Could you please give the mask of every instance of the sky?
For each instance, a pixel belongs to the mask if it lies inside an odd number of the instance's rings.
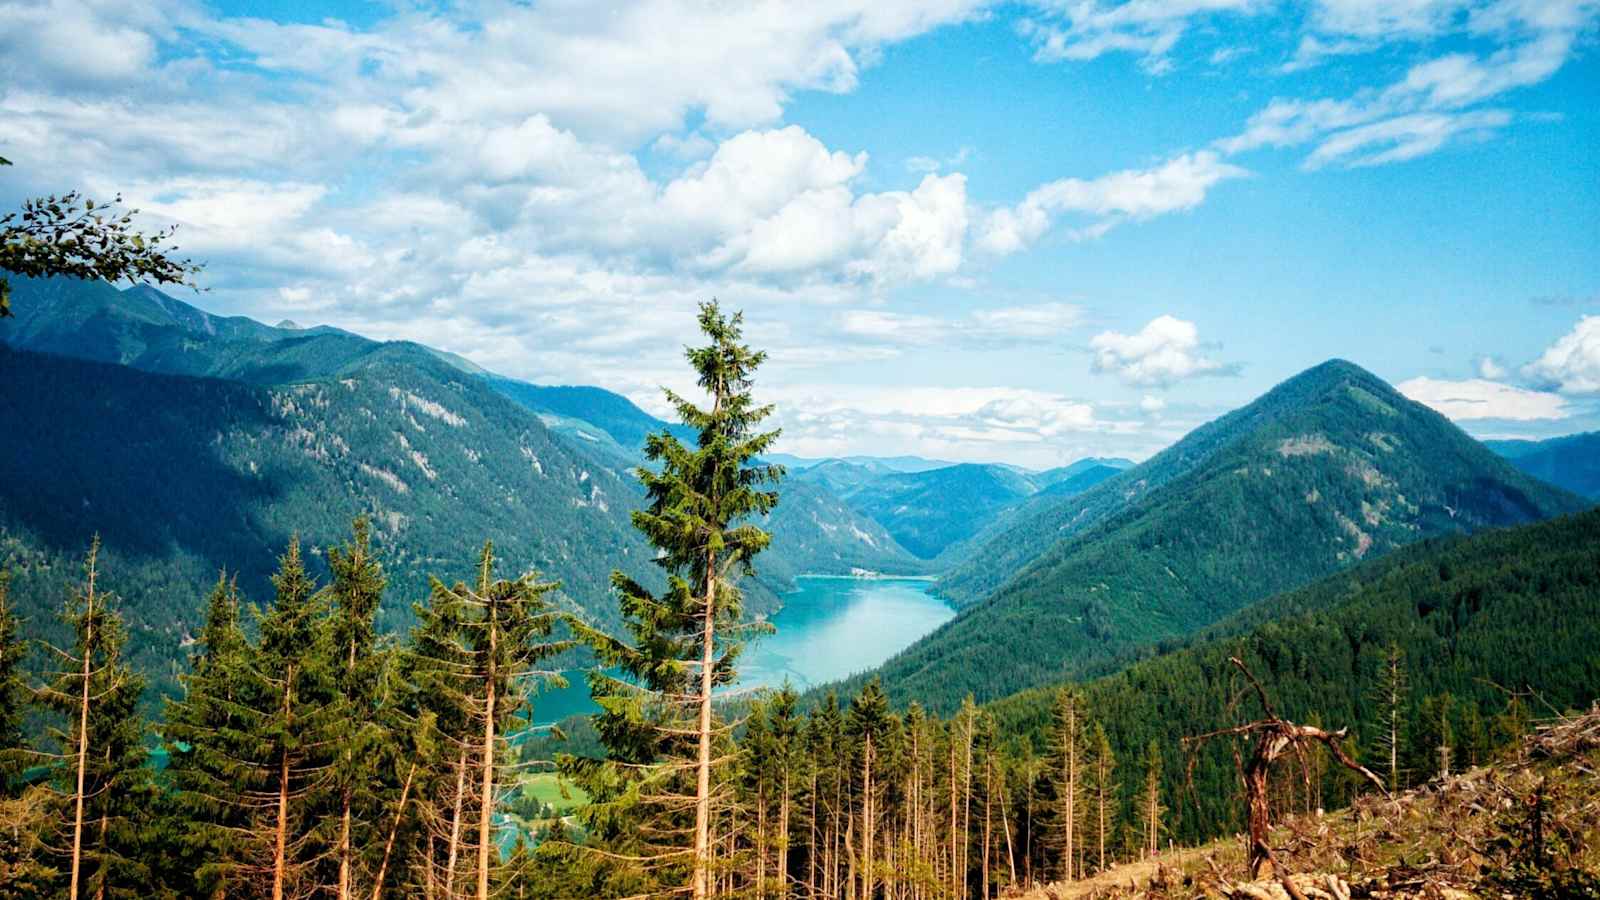
[[[694,306],[710,297],[744,312],[747,338],[770,353],[758,392],[777,404],[782,450],[805,456],[907,454],[1048,468],[1091,455],[1142,458],[1299,371],[1336,356],[1362,365],[1481,437],[1544,437],[1600,427],[1600,0],[1035,0],[849,0],[607,3],[0,0],[0,157],[0,205],[74,188],[124,199],[148,228],[176,224],[181,250],[205,262],[204,293],[177,295],[213,312],[347,328],[376,338],[417,340],[535,383],[603,385],[661,414],[661,386],[688,387],[682,348],[694,340]]]

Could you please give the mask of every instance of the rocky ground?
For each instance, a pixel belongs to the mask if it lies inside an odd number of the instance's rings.
[[[1600,707],[1583,715],[1559,718],[1539,727],[1512,756],[1490,766],[1479,767],[1394,797],[1367,796],[1338,814],[1292,817],[1274,830],[1273,843],[1281,871],[1274,878],[1249,879],[1242,841],[1225,841],[1115,868],[1089,880],[1048,886],[1021,896],[1029,900],[1107,900],[1114,898],[1227,898],[1231,900],[1348,900],[1352,898],[1458,900],[1469,897],[1600,899]]]

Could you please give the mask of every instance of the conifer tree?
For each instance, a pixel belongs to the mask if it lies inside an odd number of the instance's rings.
[[[577,773],[597,802],[591,805],[593,824],[612,833],[621,807],[654,806],[657,823],[644,829],[646,847],[634,854],[644,866],[685,865],[690,895],[701,900],[712,893],[713,818],[724,762],[712,753],[725,729],[714,712],[714,691],[733,682],[743,620],[736,575],[750,573],[753,557],[769,544],[769,535],[748,520],[770,512],[778,498],[770,488],[782,475],[781,467],[755,464],[756,458],[770,448],[778,433],[757,431],[772,407],[757,405],[750,394],[753,373],[766,356],[741,343],[742,315],[726,316],[714,301],[701,305],[698,324],[710,343],[686,351],[709,408],[666,391],[682,422],[697,434],[697,446],[691,450],[669,432],[649,435],[644,452],[653,465],[639,468],[649,507],[633,512],[633,523],[658,550],[656,561],[668,578],[665,590],[656,593],[619,572],[612,575],[628,634],[625,640],[588,629],[582,631],[605,663],[625,671],[623,679],[591,672],[591,691],[602,708],[596,727],[613,758],[603,772],[590,764]],[[677,813],[693,817],[684,834],[671,821]]]
[[[1162,762],[1159,744],[1152,739],[1147,746],[1144,762],[1145,770],[1143,784],[1138,796],[1138,818],[1141,828],[1142,856],[1154,856],[1159,850],[1159,840],[1163,825],[1162,821],[1165,810],[1161,801]]]
[[[1091,748],[1090,769],[1093,803],[1093,825],[1091,831],[1094,837],[1098,871],[1104,871],[1107,867],[1106,849],[1115,828],[1115,807],[1118,788],[1115,780],[1116,764],[1115,756],[1103,724],[1096,722],[1093,731]]]
[[[240,624],[240,602],[235,581],[224,571],[208,596],[204,622],[192,645],[189,672],[179,678],[185,692],[181,698],[167,700],[162,742],[168,757],[168,773],[178,794],[174,812],[181,818],[170,827],[195,860],[192,891],[201,896],[224,897],[239,879],[236,867],[240,860],[240,834],[251,822],[237,800],[238,772],[235,762],[247,749],[246,720],[240,714],[249,646]]]
[[[352,540],[341,547],[330,548],[326,555],[332,574],[331,646],[336,656],[333,678],[343,726],[337,733],[339,763],[332,772],[338,796],[338,832],[334,839],[337,869],[337,896],[342,900],[356,896],[362,848],[373,849],[384,803],[379,764],[389,746],[390,723],[378,700],[389,655],[378,648],[375,622],[387,580],[370,547],[370,524],[364,516],[354,521]]]
[[[1398,645],[1391,643],[1387,649],[1371,697],[1377,707],[1379,715],[1377,745],[1386,758],[1388,788],[1392,793],[1400,787],[1401,778],[1400,755],[1405,742],[1403,712],[1407,691],[1407,686],[1403,655]]]
[[[10,572],[0,570],[0,799],[15,797],[13,782],[24,764],[25,742],[24,723],[29,694],[23,663],[28,653],[27,643],[21,634],[21,625],[10,600]]]
[[[1060,855],[1059,869],[1062,881],[1072,881],[1079,873],[1075,867],[1080,848],[1077,840],[1082,818],[1080,764],[1083,725],[1081,699],[1071,688],[1063,687],[1057,693],[1053,714],[1054,763],[1053,770],[1053,785],[1055,794],[1054,825],[1056,832],[1055,843]]]
[[[318,828],[318,811],[325,808],[338,758],[334,726],[342,725],[339,705],[335,701],[337,668],[325,611],[325,600],[303,564],[298,537],[291,539],[273,578],[276,596],[270,609],[259,617],[259,642],[249,654],[248,675],[247,754],[236,761],[243,788],[238,797],[256,813],[249,867],[270,885],[267,894],[275,900],[314,889],[312,866],[328,852],[327,838]]]
[[[56,735],[65,751],[54,764],[68,804],[66,830],[70,835],[69,899],[135,896],[148,879],[148,870],[137,848],[142,812],[138,795],[148,779],[143,721],[136,707],[145,682],[120,657],[127,636],[113,597],[99,589],[98,581],[99,538],[95,539],[86,558],[84,583],[68,603],[63,619],[76,636],[72,651],[53,649],[63,665],[52,681],[38,692],[42,702],[68,719],[69,727]]]
[[[868,682],[852,701],[846,720],[846,732],[853,740],[856,755],[857,799],[860,828],[860,897],[864,900],[872,900],[877,882],[878,859],[875,846],[880,814],[878,799],[883,787],[877,782],[885,740],[894,723],[879,681],[875,678]]]

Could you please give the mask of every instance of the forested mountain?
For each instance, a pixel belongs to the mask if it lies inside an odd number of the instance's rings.
[[[1250,603],[1420,538],[1533,521],[1587,507],[1586,501],[1522,474],[1439,415],[1349,362],[1331,361],[1290,379],[1256,401],[1193,432],[1173,447],[1073,498],[1016,517],[999,535],[973,550],[945,586],[961,600],[984,599],[882,667],[886,689],[899,700],[919,699],[947,711],[967,693],[990,699],[1040,683],[1097,673],[1141,645],[1191,633]]]
[[[605,621],[614,616],[607,580],[612,565],[646,578],[648,553],[626,522],[638,491],[611,471],[575,453],[529,414],[473,377],[411,347],[393,344],[322,381],[275,387],[143,372],[131,368],[0,348],[0,417],[14,437],[0,443],[0,506],[19,605],[40,622],[48,621],[93,534],[103,537],[109,586],[126,598],[135,658],[149,670],[160,671],[145,649],[175,660],[200,608],[198,590],[224,568],[240,573],[240,587],[252,599],[266,594],[268,567],[296,531],[313,554],[346,534],[355,515],[368,514],[396,589],[378,621],[391,628],[408,621],[409,602],[424,593],[428,575],[460,569],[488,537],[509,565],[559,578],[578,608]]]
[[[1592,499],[1600,500],[1600,432],[1589,432],[1537,441],[1517,440],[1497,440],[1484,442],[1493,450],[1510,460],[1517,468],[1534,477]]]
[[[1449,745],[1454,768],[1484,763],[1490,748],[1524,729],[1529,716],[1583,707],[1595,699],[1600,667],[1600,512],[1590,511],[1524,527],[1425,541],[1249,607],[1197,636],[1190,645],[1079,686],[1084,715],[1104,727],[1116,757],[1133,761],[1152,742],[1166,749],[1162,791],[1173,805],[1166,829],[1181,843],[1237,830],[1241,822],[1233,760],[1223,745],[1201,755],[1188,787],[1179,739],[1239,722],[1227,705],[1241,685],[1227,659],[1239,655],[1288,719],[1352,728],[1352,747],[1385,778],[1383,668],[1397,650],[1403,686],[1399,695],[1398,785],[1423,782],[1440,769],[1438,746]],[[987,707],[1007,740],[1050,746],[1056,687],[1040,687],[994,702]],[[1324,773],[1314,805],[1342,805],[1356,784],[1336,770]],[[1138,791],[1135,779],[1122,779],[1120,809]]]
[[[1037,496],[1065,497],[1079,493],[1133,464],[1126,461],[1089,459],[1039,473],[999,464],[958,464],[914,471],[898,471],[868,458],[853,462],[837,459],[822,461],[798,472],[796,480],[820,485],[846,501],[852,509],[878,523],[903,546],[922,559],[937,561],[936,569],[961,559],[971,543],[1017,512],[1029,498]]]
[[[852,506],[885,526],[902,545],[922,558],[933,558],[951,544],[974,534],[1004,508],[1036,492],[1038,488],[1026,475],[1000,465],[963,464],[917,473],[892,473],[873,480],[844,495]]]
[[[29,613],[55,609],[93,533],[102,533],[112,586],[129,600],[135,659],[167,678],[201,599],[193,590],[223,568],[240,571],[242,588],[250,598],[265,593],[267,568],[294,531],[313,553],[344,534],[357,513],[372,516],[375,542],[391,561],[394,606],[378,616],[384,628],[404,624],[429,575],[458,568],[489,537],[509,567],[534,567],[559,580],[576,608],[604,623],[615,614],[607,576],[617,566],[640,578],[654,570],[628,519],[643,497],[629,469],[639,463],[644,432],[665,426],[624,398],[596,388],[545,388],[490,376],[457,357],[409,342],[382,343],[333,329],[274,328],[243,318],[218,318],[147,287],[122,291],[102,282],[16,279],[19,315],[0,324],[0,344],[50,353],[0,348],[6,390],[0,398],[8,433],[29,437],[0,445],[0,514],[7,542],[0,564],[18,568],[16,594]],[[753,613],[771,612],[799,572],[846,574],[856,569],[913,574],[927,568],[869,519],[854,513],[822,489],[790,491],[769,525],[782,537],[747,590]]]

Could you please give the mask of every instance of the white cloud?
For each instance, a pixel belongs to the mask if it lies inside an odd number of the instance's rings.
[[[1581,318],[1571,331],[1557,340],[1537,359],[1522,369],[1524,375],[1565,394],[1584,395],[1600,393],[1600,316],[1585,316]]]
[[[1457,381],[1418,377],[1397,384],[1396,388],[1407,397],[1431,407],[1451,419],[1459,421],[1486,419],[1525,421],[1566,418],[1569,414],[1565,399],[1555,394],[1525,389],[1483,379],[1471,379]]]
[[[1335,133],[1316,148],[1305,161],[1305,169],[1315,169],[1336,162],[1352,167],[1370,166],[1413,159],[1436,151],[1446,143],[1462,136],[1487,136],[1511,122],[1511,114],[1504,110],[1491,109],[1464,113],[1420,113],[1390,118]]]
[[[1203,356],[1196,324],[1164,314],[1152,320],[1138,332],[1131,335],[1108,331],[1094,337],[1090,343],[1094,356],[1092,367],[1095,372],[1114,375],[1129,385],[1151,387],[1167,387],[1183,379],[1203,375],[1221,374],[1231,371],[1228,366]]]
[[[1140,409],[1149,414],[1156,414],[1162,412],[1166,406],[1166,402],[1163,398],[1152,395],[1146,395],[1141,398],[1139,405]]]
[[[1146,219],[1165,214],[1190,210],[1202,203],[1213,186],[1225,180],[1247,176],[1246,170],[1222,161],[1217,152],[1203,151],[1179,156],[1151,169],[1120,171],[1089,180],[1068,178],[1047,183],[1029,193],[1020,204],[991,212],[978,239],[983,248],[994,254],[1009,254],[1025,248],[1049,230],[1056,216],[1070,212],[1093,220],[1073,233],[1078,237],[1098,237],[1120,222]]]
[[[1397,82],[1363,88],[1346,98],[1314,100],[1275,98],[1249,120],[1243,132],[1215,143],[1229,155],[1263,147],[1289,147],[1316,143],[1305,165],[1311,170],[1334,162],[1353,167],[1405,161],[1429,154],[1453,142],[1490,137],[1514,120],[1508,110],[1478,106],[1517,89],[1541,83],[1560,70],[1573,55],[1581,34],[1593,28],[1600,4],[1588,0],[1320,0],[1306,25],[1310,30],[1283,71],[1291,72],[1316,64],[1328,56],[1365,53],[1395,42],[1432,42],[1453,35],[1494,45],[1489,52],[1454,51],[1417,62]]]
[[[1000,347],[1061,342],[1064,334],[1080,325],[1084,314],[1082,307],[1069,303],[1049,302],[1037,304],[979,309],[961,317],[892,312],[872,309],[846,311],[837,317],[834,324],[840,334],[863,342],[888,346],[931,346]]]
[[[1137,0],[1121,3],[1108,3],[1097,0],[1079,0],[1075,2],[1042,2],[1039,20],[1025,20],[1020,31],[1035,45],[1035,59],[1046,62],[1092,60],[1109,53],[1123,52],[1138,55],[1145,70],[1158,75],[1170,71],[1173,64],[1168,54],[1196,21],[1226,13],[1249,15],[1268,7],[1262,0]]]
[[[1480,378],[1495,381],[1505,378],[1510,373],[1496,356],[1485,355],[1478,357],[1475,361],[1475,367]]]

